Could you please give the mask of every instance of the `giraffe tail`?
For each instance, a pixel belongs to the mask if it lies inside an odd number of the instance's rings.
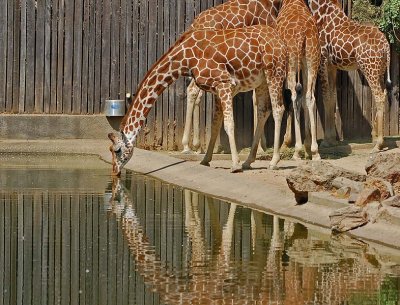
[[[386,85],[386,89],[389,91],[391,91],[393,88],[393,84],[390,78],[390,69],[391,55],[390,46],[391,45],[387,44],[386,49],[386,55],[387,65],[386,69],[387,69]]]

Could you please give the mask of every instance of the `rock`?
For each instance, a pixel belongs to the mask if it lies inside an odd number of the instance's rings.
[[[333,196],[337,198],[344,199],[344,198],[348,198],[351,192],[351,188],[347,186],[344,186],[340,188],[333,193]]]
[[[340,189],[344,187],[348,187],[357,192],[361,192],[361,191],[363,188],[363,184],[360,182],[356,181],[343,177],[336,177],[332,182],[332,186],[338,189]]]
[[[308,161],[291,172],[286,179],[289,187],[294,193],[297,202],[300,203],[297,199],[298,197],[302,200],[308,200],[308,192],[323,191],[328,191],[332,189],[332,182],[336,177],[341,177],[360,182],[364,182],[367,176],[362,175],[334,166],[327,162],[321,161],[318,162]]]
[[[390,197],[382,202],[383,205],[386,206],[396,207],[400,207],[400,196],[398,193],[397,195]]]
[[[376,202],[371,202],[365,206],[363,210],[367,215],[369,222],[374,223],[375,223],[378,218],[379,218],[381,214],[384,210],[382,205],[380,202],[374,201]]]
[[[355,191],[352,189],[349,196],[348,201],[348,203],[353,204],[356,202],[358,197],[359,197],[360,193],[359,191]]]
[[[380,190],[377,188],[365,188],[359,195],[355,203],[356,206],[360,206],[361,207],[365,206],[369,203],[373,201],[380,201],[381,195]]]
[[[393,186],[387,181],[381,178],[373,177],[367,177],[366,181],[364,183],[364,187],[366,188],[375,189],[379,189],[381,196],[380,201],[384,200],[394,195],[394,193]]]
[[[374,177],[381,178],[391,183],[392,185],[400,181],[400,153],[379,153],[375,155],[372,155],[367,163],[365,168],[368,176]]]
[[[364,211],[363,207],[352,205],[347,207],[337,210],[333,212],[329,215],[332,230],[339,232],[345,232],[355,228],[359,227],[368,223],[368,214]]]

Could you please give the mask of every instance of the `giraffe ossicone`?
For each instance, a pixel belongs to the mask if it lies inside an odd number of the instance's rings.
[[[262,118],[257,126],[252,148],[258,144],[265,122],[272,110],[275,123],[274,154],[270,164],[274,168],[279,160],[279,138],[281,122],[284,109],[282,98],[282,88],[286,75],[286,47],[276,31],[272,27],[261,25],[243,28],[226,30],[206,30],[190,31],[183,34],[177,41],[153,66],[147,73],[141,83],[133,101],[121,123],[120,130],[121,136],[110,134],[113,169],[113,174],[120,175],[122,169],[132,156],[134,144],[138,133],[145,123],[145,119],[157,98],[164,90],[181,76],[193,76],[199,89],[213,93],[217,96],[216,108],[208,150],[201,164],[207,164],[212,159],[212,152],[222,121],[228,135],[232,157],[232,172],[241,171],[234,135],[233,106],[233,98],[237,93],[256,89],[259,97],[258,107],[262,114]],[[231,83],[235,79],[235,86]]]

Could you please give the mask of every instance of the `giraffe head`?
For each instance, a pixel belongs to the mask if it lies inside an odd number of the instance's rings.
[[[112,141],[112,145],[109,148],[112,154],[112,163],[113,167],[112,174],[116,176],[120,176],[123,167],[131,158],[133,153],[134,147],[128,140],[125,134],[121,132],[119,137],[113,133],[108,133],[108,138]]]

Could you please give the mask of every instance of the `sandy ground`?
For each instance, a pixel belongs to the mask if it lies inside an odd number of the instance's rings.
[[[242,173],[232,174],[229,170],[231,162],[230,155],[216,156],[210,167],[200,165],[199,161],[202,156],[184,156],[177,153],[157,152],[135,149],[134,155],[126,168],[187,188],[263,211],[275,214],[313,226],[317,226],[328,232],[330,226],[329,215],[338,206],[309,202],[303,205],[296,205],[293,194],[287,186],[285,177],[293,168],[306,161],[281,160],[278,171],[268,169],[269,160],[258,160],[253,165],[253,169]],[[107,162],[111,162],[111,155],[108,150],[109,141],[89,140],[38,140],[32,141],[10,140],[0,140],[0,153],[19,153],[24,152],[54,154],[86,154],[97,155]],[[349,235],[368,241],[385,245],[394,248],[400,248],[400,225],[395,225],[384,222],[377,222],[352,231]],[[341,156],[324,154],[323,158],[336,165],[347,169],[364,173],[364,165],[370,156],[369,152],[372,145],[354,145],[346,149],[346,153]],[[389,149],[388,153],[400,152],[399,148]]]

